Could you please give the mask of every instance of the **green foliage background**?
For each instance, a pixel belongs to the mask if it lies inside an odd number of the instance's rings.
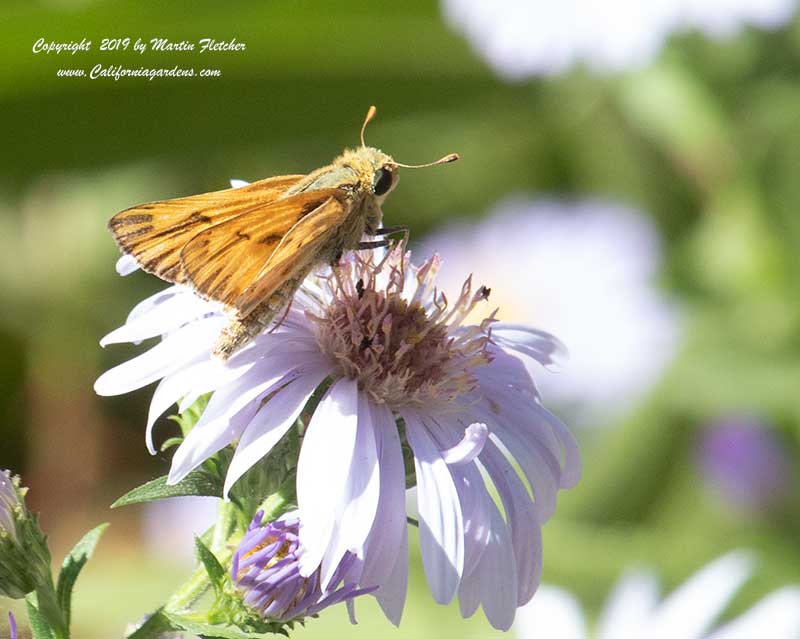
[[[425,161],[457,149],[464,159],[450,167],[407,175],[385,208],[387,223],[409,223],[416,239],[454,217],[478,217],[508,193],[608,196],[645,210],[663,234],[666,260],[660,283],[686,310],[686,337],[675,362],[648,398],[618,423],[582,436],[586,471],[580,486],[562,497],[555,519],[545,527],[545,580],[569,587],[596,610],[623,567],[639,561],[658,567],[669,588],[727,548],[752,547],[761,561],[758,575],[735,601],[739,609],[781,584],[800,581],[800,520],[795,486],[792,507],[778,517],[741,517],[714,498],[703,486],[692,461],[698,428],[729,413],[758,414],[772,425],[797,466],[800,435],[800,214],[800,21],[775,32],[746,31],[721,43],[690,34],[673,38],[655,64],[634,73],[599,78],[578,70],[561,77],[510,84],[493,75],[459,35],[445,27],[436,2],[417,0],[390,3],[283,1],[5,1],[0,22],[0,292],[5,310],[0,316],[0,464],[26,476],[57,542],[62,521],[48,516],[48,508],[80,514],[84,529],[104,519],[113,524],[75,595],[76,637],[120,636],[124,624],[154,606],[182,577],[175,566],[164,577],[135,543],[134,515],[108,514],[106,505],[137,482],[163,472],[167,459],[148,459],[141,441],[149,390],[100,402],[90,388],[98,372],[132,355],[134,348],[98,349],[97,339],[119,323],[133,303],[162,285],[141,273],[120,282],[112,267],[118,253],[104,227],[110,214],[139,202],[223,188],[231,176],[246,179],[312,170],[357,141],[358,126],[369,103],[380,107],[367,139],[405,162]],[[495,636],[482,618],[459,622],[456,608],[433,605],[415,555],[406,621],[397,633],[367,604],[360,626],[350,629],[343,610],[330,610],[298,636]],[[248,44],[244,53],[98,53],[101,37],[124,37],[235,38]],[[130,65],[219,67],[223,77],[211,79],[71,79],[55,77],[56,68],[89,67],[98,62]],[[97,452],[100,440],[102,456],[84,485],[78,483],[79,504],[57,503],[39,463],[66,470]],[[38,37],[58,41],[92,39],[94,51],[73,56],[34,55],[30,48]],[[49,432],[71,433],[68,448],[43,454],[41,419],[53,420]],[[100,415],[102,425],[83,428],[86,415]],[[53,466],[54,454],[68,459]]]

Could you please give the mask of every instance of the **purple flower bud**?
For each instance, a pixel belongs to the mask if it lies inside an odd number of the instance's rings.
[[[303,551],[299,543],[299,519],[296,511],[288,513],[273,522],[262,525],[263,511],[258,511],[232,560],[231,578],[242,594],[244,602],[265,619],[280,621],[298,620],[315,615],[328,606],[355,598],[360,595],[372,592],[377,588],[360,589],[348,579],[348,573],[356,561],[356,556],[348,551],[338,566],[327,590],[323,591],[320,584],[320,567],[307,577],[301,575],[299,559]]]
[[[21,599],[41,585],[51,582],[50,556],[45,539],[36,519],[25,507],[24,498],[27,489],[19,487],[19,478],[12,476],[9,470],[0,470],[0,596],[16,599]]]
[[[15,512],[18,508],[20,503],[9,472],[3,470],[0,474],[0,534],[4,532],[9,535],[12,539],[16,540]]]

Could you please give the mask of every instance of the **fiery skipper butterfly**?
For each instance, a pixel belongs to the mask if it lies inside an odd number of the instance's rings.
[[[406,231],[405,227],[381,228],[383,202],[398,182],[398,167],[419,168],[456,161],[459,155],[453,153],[427,165],[402,165],[384,152],[364,144],[364,130],[377,111],[374,106],[369,109],[361,129],[361,147],[346,150],[329,165],[305,175],[287,175],[264,179],[244,186],[187,197],[144,204],[124,210],[113,217],[108,226],[122,252],[132,255],[142,269],[170,282],[189,285],[202,297],[224,303],[231,320],[220,334],[212,353],[225,360],[259,334],[285,307],[310,271],[323,263],[336,264],[345,251],[386,246],[390,240],[362,241],[365,236],[384,236],[399,231]]]

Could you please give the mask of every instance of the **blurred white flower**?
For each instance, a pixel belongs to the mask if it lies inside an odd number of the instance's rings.
[[[708,564],[662,601],[658,602],[659,590],[657,577],[649,571],[633,571],[622,577],[608,598],[594,632],[590,634],[579,603],[567,591],[549,586],[542,586],[534,599],[518,611],[514,632],[521,639],[583,639],[591,636],[601,639],[751,639],[757,636],[772,639],[797,639],[800,626],[800,587],[792,586],[782,588],[770,594],[751,609],[734,620],[712,630],[712,625],[752,573],[752,563],[745,553],[733,552]]]
[[[697,29],[713,37],[729,36],[748,25],[764,28],[776,28],[790,19],[796,7],[796,0],[648,0],[607,0],[603,2],[588,0],[566,0],[562,2],[547,2],[543,0],[512,0],[498,3],[487,0],[442,0],[445,18],[458,30],[464,32],[471,43],[500,75],[513,79],[562,73],[580,62],[597,72],[615,72],[646,65],[656,57],[671,33]]]
[[[491,304],[500,308],[499,318],[505,322],[533,323],[548,332],[557,329],[571,355],[559,375],[536,377],[544,397],[571,407],[582,421],[598,422],[619,414],[634,403],[654,384],[674,355],[680,331],[678,313],[654,287],[653,281],[660,264],[660,245],[657,231],[643,214],[615,203],[589,200],[576,203],[542,200],[511,199],[499,205],[484,222],[453,225],[425,239],[422,254],[437,250],[443,261],[438,283],[447,294],[456,294],[460,288],[459,274],[472,269],[478,281],[492,283]]]

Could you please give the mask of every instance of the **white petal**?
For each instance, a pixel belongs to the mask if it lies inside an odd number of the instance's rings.
[[[327,590],[337,567],[346,552],[350,551],[360,557],[364,558],[364,547],[374,522],[379,500],[380,476],[375,434],[370,403],[365,394],[359,392],[358,401],[356,441],[347,480],[339,500],[344,509],[337,515],[337,544],[329,548],[322,561],[321,586],[323,590]]]
[[[248,362],[237,367],[233,367],[216,359],[203,354],[183,368],[163,378],[156,388],[151,401],[146,430],[146,444],[152,455],[156,453],[152,437],[152,433],[155,422],[172,404],[179,403],[178,412],[184,412],[201,396],[235,380],[251,368],[254,362]]]
[[[115,266],[117,273],[121,276],[126,276],[134,272],[139,269],[138,265],[135,258],[132,255],[124,254],[117,261]]]
[[[510,629],[514,619],[517,607],[517,583],[516,566],[508,529],[496,506],[491,503],[491,533],[489,541],[478,568],[480,597],[483,609],[491,625],[495,628],[504,631]]]
[[[259,361],[242,377],[215,392],[199,420],[174,455],[169,476],[168,483],[173,484],[178,482],[209,456],[240,436],[260,406],[262,398],[280,388],[292,380],[304,374],[305,370],[314,370],[319,361],[297,356],[293,361],[277,357]]]
[[[583,614],[579,604],[567,591],[550,586],[542,586],[531,602],[518,611],[517,620],[514,626],[516,636],[520,639],[585,639],[588,635]],[[645,639],[646,635],[642,635],[640,639]]]
[[[469,618],[476,612],[480,605],[480,572],[475,569],[472,573],[467,575],[462,578],[458,591],[459,607],[460,613],[463,618]]]
[[[370,405],[379,457],[380,484],[379,501],[374,523],[368,539],[361,585],[366,587],[384,584],[389,578],[395,567],[397,555],[401,548],[400,542],[407,533],[405,501],[405,472],[400,441],[394,416],[386,405]],[[407,562],[407,556],[402,560]]]
[[[374,595],[384,613],[393,625],[399,626],[402,616],[408,587],[409,560],[407,527],[404,525],[402,529],[401,538],[398,545],[395,559],[388,577]]]
[[[481,459],[501,499],[509,525],[517,570],[518,583],[517,587],[518,597],[518,605],[524,605],[532,598],[539,584],[542,568],[542,545],[541,528],[529,492],[515,470],[505,456],[492,442],[488,442]]]
[[[538,330],[528,326],[499,322],[492,325],[492,336],[495,342],[502,347],[522,354],[534,359],[546,368],[553,370],[558,368],[568,357],[568,351],[561,341],[554,336],[544,331]]]
[[[238,179],[231,179],[230,182],[231,188],[235,188],[233,189],[240,188],[246,186],[250,184],[250,182],[244,180]]]
[[[492,417],[487,419],[488,424],[493,425],[498,419],[508,423],[509,427],[528,437],[533,436],[549,449],[553,456],[560,460],[562,453],[562,447],[559,439],[554,431],[554,427],[544,415],[540,415],[541,404],[538,399],[538,394],[524,365],[518,359],[495,349],[491,352],[493,359],[491,365],[479,368],[474,372],[480,383],[475,396],[484,399],[483,404]]]
[[[137,314],[135,318],[108,334],[100,341],[100,345],[104,347],[110,344],[127,342],[138,343],[148,338],[167,334],[192,320],[215,311],[215,307],[208,302],[194,295],[173,295],[153,307],[147,312]]]
[[[598,621],[598,639],[636,639],[641,636],[642,629],[646,627],[646,622],[651,616],[658,602],[659,590],[657,579],[652,572],[636,570],[624,575],[615,586],[612,592],[609,596]]]
[[[488,429],[485,423],[473,423],[465,429],[463,438],[459,443],[443,452],[442,455],[446,463],[450,465],[459,465],[471,462],[480,454],[487,439],[488,435]]]
[[[333,384],[319,404],[307,428],[298,461],[297,478],[297,488],[298,504],[301,517],[300,541],[306,550],[300,560],[301,574],[308,576],[318,567],[330,542],[340,497],[349,472],[356,442],[357,426],[358,392],[356,381],[341,378]]]
[[[226,476],[223,494],[227,496],[234,483],[248,470],[266,455],[296,421],[310,397],[330,371],[321,368],[307,373],[292,382],[269,399],[259,410],[250,422],[238,443]]]
[[[224,317],[210,317],[184,326],[144,353],[106,372],[96,380],[94,387],[96,394],[107,396],[123,394],[147,385],[173,372],[205,352],[209,352],[216,336],[225,324]]]
[[[277,353],[273,356],[256,361],[246,372],[233,382],[217,390],[214,394],[195,428],[216,428],[216,422],[220,420],[224,421],[255,399],[275,390],[289,381],[302,375],[307,371],[313,371],[323,368],[323,361],[317,353]]]
[[[661,639],[677,639],[702,637],[752,572],[752,560],[744,553],[732,552],[712,562],[694,575],[667,598],[651,617],[651,627],[646,636]]]
[[[559,483],[560,489],[568,489],[576,486],[582,476],[582,462],[577,441],[572,433],[563,422],[539,404],[534,404],[534,411],[551,426],[553,432],[559,440],[563,453],[562,472]]]
[[[483,477],[474,463],[450,468],[458,493],[464,524],[464,566],[462,578],[474,572],[480,564],[481,558],[489,541],[491,532],[490,505],[491,499],[486,489]]]
[[[534,496],[534,508],[538,520],[543,523],[551,517],[555,509],[558,490],[558,481],[560,474],[559,462],[536,439],[524,437],[507,429],[501,431],[497,428],[495,432],[500,434],[503,440],[495,439],[494,432],[490,437],[496,442],[500,442],[507,451],[514,451],[514,459],[518,462],[531,486]]]
[[[177,295],[187,296],[194,294],[187,288],[180,285],[173,285],[154,294],[146,298],[138,303],[132,308],[127,317],[126,322],[130,322],[136,319],[143,314],[147,313],[160,304]]]
[[[533,379],[528,370],[520,359],[514,355],[508,353],[503,349],[492,344],[488,344],[487,349],[492,361],[485,367],[480,367],[475,371],[478,378],[483,382],[490,382],[495,386],[507,391],[512,391],[529,399],[540,400],[540,396]]]
[[[768,632],[769,639],[796,639],[800,634],[800,587],[786,587],[771,593],[750,610],[710,635],[708,639],[751,639],[757,637],[766,637]]]
[[[457,591],[464,564],[464,546],[462,513],[457,490],[449,469],[425,426],[415,414],[406,411],[403,415],[406,423],[406,432],[414,454],[418,490],[420,547],[426,576],[434,598],[438,603],[445,604],[451,601]]]
[[[232,413],[223,420],[219,420],[200,428],[200,422],[191,430],[174,454],[167,482],[171,485],[177,484],[191,472],[212,455],[240,437],[255,413],[259,405],[259,400],[255,400],[242,408],[236,413]]]

